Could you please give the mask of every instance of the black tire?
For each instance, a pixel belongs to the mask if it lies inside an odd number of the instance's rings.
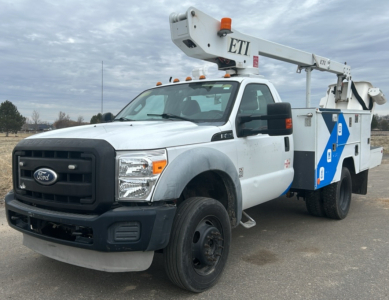
[[[319,217],[325,217],[326,215],[324,209],[323,201],[321,193],[321,190],[317,190],[313,191],[306,191],[305,194],[305,198],[306,206],[307,210],[311,215]]]
[[[229,252],[231,237],[231,228],[228,213],[222,204],[214,199],[199,197],[195,197],[184,201],[178,208],[173,224],[169,244],[164,250],[164,260],[166,273],[171,281],[178,286],[184,289],[194,292],[203,292],[216,284],[221,275],[226,264]]]
[[[343,166],[340,181],[329,185],[323,188],[322,194],[323,198],[323,204],[326,215],[330,218],[339,220],[344,219],[347,215],[350,207],[352,190],[352,185],[351,176],[348,168],[344,167]]]

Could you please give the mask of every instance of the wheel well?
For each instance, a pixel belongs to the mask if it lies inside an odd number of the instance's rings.
[[[186,186],[182,192],[177,202],[178,206],[187,199],[194,197],[206,197],[214,199],[222,203],[222,204],[226,209],[228,213],[232,227],[238,226],[237,222],[236,191],[232,180],[226,173],[219,171],[207,171],[202,173],[201,173],[192,179]]]
[[[368,174],[368,170],[363,171],[357,174],[356,174],[354,161],[353,157],[347,157],[343,162],[343,167],[347,167],[350,173],[352,182],[352,193],[366,195],[367,193]]]
[[[351,175],[351,176],[355,175],[355,170],[354,161],[352,157],[347,157],[349,158],[344,159],[343,163],[343,167],[347,167]]]

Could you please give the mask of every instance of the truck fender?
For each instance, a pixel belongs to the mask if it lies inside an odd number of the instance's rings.
[[[241,220],[242,210],[242,191],[238,173],[234,164],[226,154],[211,148],[201,147],[199,148],[191,149],[179,155],[170,163],[163,172],[154,192],[153,201],[160,201],[165,200],[178,199],[186,186],[193,178],[202,173],[211,170],[220,172],[229,177],[233,185],[234,202],[236,221],[233,225],[237,226]]]

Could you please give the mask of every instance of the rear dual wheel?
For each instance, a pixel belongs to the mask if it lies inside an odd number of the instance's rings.
[[[340,220],[345,218],[348,214],[351,202],[352,186],[352,182],[350,173],[347,167],[343,167],[340,181],[332,184],[323,188],[322,196],[323,198],[323,206],[326,216],[330,218]]]
[[[319,189],[320,190],[310,191],[306,191],[305,194],[305,198],[306,206],[307,210],[311,215],[319,217],[325,217],[325,213],[323,205],[323,200],[321,194],[321,190]]]
[[[350,206],[351,202],[352,186],[351,175],[347,167],[343,167],[341,177],[339,182],[333,183],[321,189],[313,191],[306,191],[305,197],[306,205],[308,212],[312,215],[320,217],[324,217],[327,216],[328,218],[341,220],[347,216]]]
[[[228,258],[231,236],[231,230],[228,213],[222,204],[214,199],[199,197],[195,197],[187,200],[178,207],[172,230],[169,244],[164,250],[164,255],[165,269],[169,278],[173,283],[182,288],[194,292],[201,292],[206,290],[216,284],[222,273]]]

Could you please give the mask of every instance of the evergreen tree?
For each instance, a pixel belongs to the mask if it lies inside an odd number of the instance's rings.
[[[378,120],[378,115],[373,115],[371,126],[371,128],[372,130],[378,128],[378,123],[379,125]]]
[[[100,113],[96,114],[98,115],[93,115],[90,121],[90,124],[102,123],[102,114]]]
[[[389,122],[387,120],[383,120],[380,122],[381,130],[386,131],[388,131],[389,129]]]
[[[25,122],[26,118],[21,115],[17,109],[18,108],[9,101],[7,99],[6,101],[1,103],[0,106],[0,130],[6,133],[7,138],[10,131],[11,132],[16,132],[20,130]]]

